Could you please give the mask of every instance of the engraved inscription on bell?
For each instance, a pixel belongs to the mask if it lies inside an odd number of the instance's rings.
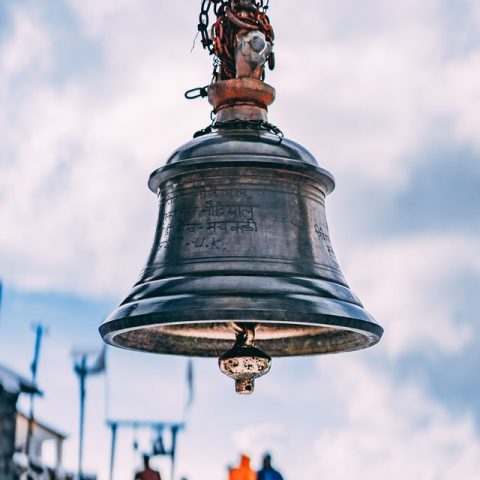
[[[232,175],[231,169],[226,168],[207,171],[190,173],[166,182],[161,190],[158,244],[153,246],[154,258],[150,259],[145,275],[154,267],[155,271],[164,267],[171,273],[176,270],[183,272],[182,265],[188,264],[196,271],[212,270],[211,262],[222,262],[222,268],[236,270],[241,262],[242,271],[249,268],[256,271],[276,271],[280,268],[292,274],[303,274],[307,271],[322,277],[344,282],[329,238],[325,215],[325,193],[318,184],[301,175],[276,172],[274,178],[268,170],[251,168],[241,174]]]
[[[166,201],[167,210],[163,218],[161,247],[166,248],[172,242],[180,241],[186,250],[185,255],[195,256],[200,252],[211,250],[228,250],[229,243],[237,243],[239,235],[248,234],[259,231],[255,219],[255,209],[258,209],[258,205],[253,205],[250,193],[244,189],[236,189],[229,187],[218,189],[214,186],[204,186],[199,193],[194,188],[184,190],[180,196],[170,195]]]

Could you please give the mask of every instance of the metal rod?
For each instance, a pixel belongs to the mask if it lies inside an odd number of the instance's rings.
[[[111,430],[111,446],[110,463],[110,467],[109,480],[113,480],[114,476],[115,455],[116,451],[116,440],[118,424],[116,423],[112,423],[110,424]]]
[[[172,426],[171,430],[172,440],[171,450],[170,454],[171,458],[171,480],[174,480],[175,467],[176,451],[176,445],[178,430],[178,426]]]
[[[255,329],[256,325],[255,323],[239,322],[231,322],[234,331],[236,335],[236,344],[239,344],[241,346],[254,346],[255,342]]]
[[[79,376],[80,386],[80,413],[79,436],[78,465],[78,474],[79,480],[83,480],[83,452],[84,430],[85,409],[86,389],[87,360],[87,356],[86,354],[81,357],[80,364],[76,370]]]
[[[0,316],[1,314],[2,307],[3,291],[3,283],[1,277],[0,280]]]
[[[41,344],[44,332],[44,326],[41,324],[37,324],[35,327],[36,338],[35,342],[34,355],[32,363],[30,368],[31,372],[32,383],[35,385],[36,383],[37,374],[41,348]],[[28,421],[27,435],[25,448],[25,452],[28,458],[30,453],[31,441],[33,433],[34,413],[34,404],[35,394],[33,391],[30,396],[30,407]]]
[[[185,423],[167,422],[150,421],[124,420],[111,420],[107,421],[107,425],[111,428],[114,423],[119,427],[128,427],[162,429],[176,427],[180,430],[185,427]]]

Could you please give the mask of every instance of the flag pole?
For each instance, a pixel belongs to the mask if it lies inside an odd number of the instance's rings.
[[[43,337],[46,332],[45,327],[41,324],[37,324],[35,327],[34,325],[36,337],[35,342],[34,355],[32,363],[30,367],[31,373],[32,383],[36,384],[37,375],[40,356],[41,346]],[[33,432],[34,414],[34,399],[35,395],[33,392],[30,397],[30,407],[28,420],[27,435],[25,447],[25,453],[29,459],[30,452],[31,442]],[[0,287],[1,290],[1,284]],[[0,295],[1,298],[1,292]]]
[[[75,359],[74,364],[74,371],[77,375],[79,379],[80,389],[79,435],[78,456],[78,480],[83,480],[83,464],[85,420],[86,396],[86,382],[87,376],[101,373],[105,371],[106,367],[106,348],[105,347],[98,353],[93,351],[97,355],[92,365],[88,366],[88,357],[92,352],[82,351],[84,352],[74,352]]]

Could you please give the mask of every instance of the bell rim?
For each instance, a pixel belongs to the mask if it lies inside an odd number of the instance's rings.
[[[266,341],[259,340],[257,345],[273,357],[288,357],[336,353],[366,349],[378,343],[383,335],[384,329],[360,306],[351,305],[352,308],[362,312],[364,318],[345,317],[336,315],[288,311],[288,320],[282,318],[286,312],[268,311],[269,318],[259,318],[267,312],[250,310],[242,312],[238,310],[223,311],[221,316],[215,319],[218,310],[202,310],[196,312],[196,320],[189,320],[181,319],[184,313],[178,312],[151,313],[151,314],[131,316],[114,319],[115,315],[121,308],[115,310],[105,322],[99,327],[99,331],[104,341],[110,345],[129,350],[141,351],[153,353],[200,357],[216,357],[222,352],[222,348],[213,349],[206,353],[190,353],[185,350],[178,350],[174,352],[136,346],[129,346],[124,342],[120,341],[124,334],[140,330],[147,331],[164,327],[168,328],[180,326],[200,326],[210,324],[215,324],[219,325],[237,320],[240,315],[243,323],[253,323],[271,326],[306,327],[324,327],[338,333],[345,334],[349,333],[354,334],[363,341],[348,348],[333,349],[325,352],[324,347],[314,348],[308,351],[288,350],[277,353],[265,346]],[[250,315],[252,319],[248,320],[246,315]]]
[[[285,325],[292,326],[292,324],[301,327],[336,327],[334,330],[340,333],[348,333],[355,334],[364,340],[362,343],[348,348],[336,349],[329,351],[325,351],[322,349],[313,349],[307,352],[303,351],[294,350],[277,353],[271,351],[264,346],[262,341],[258,341],[257,345],[266,351],[272,358],[309,356],[332,354],[351,352],[363,350],[371,347],[377,344],[381,340],[384,330],[380,325],[366,322],[362,322],[366,328],[361,329],[338,324],[339,317],[330,316],[333,324],[325,323],[312,324],[307,322],[297,322],[261,321],[265,324],[276,325]],[[129,333],[135,330],[146,330],[150,328],[158,327],[158,325],[146,324],[146,325],[127,328],[122,330],[114,329],[111,330],[104,324],[99,327],[99,331],[104,341],[109,345],[127,350],[166,355],[171,355],[204,358],[215,358],[220,356],[225,351],[221,348],[217,349],[213,352],[203,353],[196,352],[192,353],[185,351],[159,351],[159,350],[129,346],[115,339],[125,333]],[[221,321],[213,322],[209,320],[202,321],[190,322],[190,325],[198,325],[214,323],[226,323]],[[176,326],[184,324],[185,322],[170,322],[167,326]],[[255,323],[253,322],[243,322],[246,323]]]

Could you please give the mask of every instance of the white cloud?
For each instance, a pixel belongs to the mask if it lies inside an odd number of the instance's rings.
[[[49,58],[47,53],[51,47],[51,39],[46,28],[42,23],[35,15],[29,14],[24,10],[18,9],[15,13],[13,20],[15,27],[14,33],[6,39],[4,45],[0,46],[0,69],[2,72],[2,81],[5,82],[11,79],[25,70],[34,68],[38,71],[47,68],[49,64]]]
[[[180,83],[174,74],[166,76],[164,66],[150,57],[159,50],[152,45],[152,51],[130,52],[128,60],[107,66],[101,77],[81,76],[59,86],[45,80],[50,67],[54,69],[54,47],[51,42],[39,42],[46,71],[29,71],[34,63],[32,57],[25,57],[23,50],[29,42],[46,35],[45,29],[33,21],[34,12],[24,8],[14,19],[14,37],[3,48],[6,59],[23,58],[22,62],[10,60],[12,75],[27,75],[23,83],[5,82],[2,110],[4,128],[0,134],[2,149],[2,163],[0,216],[5,229],[0,240],[0,251],[5,259],[2,263],[3,273],[10,282],[26,288],[62,290],[98,295],[113,294],[118,295],[133,283],[145,260],[153,237],[157,202],[146,186],[149,173],[163,163],[176,146],[186,141],[201,124],[196,118],[201,118],[201,107],[192,105],[192,115],[185,117],[181,104],[183,91],[190,87],[188,69]],[[36,59],[37,49],[32,48],[32,54]],[[173,47],[168,55],[176,55]]]
[[[254,465],[258,464],[262,454],[271,448],[275,463],[287,479],[301,478],[308,480],[327,478],[334,480],[363,480],[367,474],[370,480],[399,479],[450,480],[454,478],[473,480],[477,478],[480,465],[480,441],[476,433],[473,419],[467,414],[460,416],[451,415],[443,406],[427,396],[418,385],[409,382],[399,383],[380,368],[366,362],[359,354],[320,357],[316,362],[318,370],[307,382],[315,387],[315,396],[324,399],[323,407],[306,408],[299,397],[290,400],[290,408],[293,412],[304,411],[304,425],[299,425],[287,416],[278,418],[278,422],[237,427],[234,437],[240,449],[248,447],[246,451],[252,455]],[[283,390],[294,391],[297,382],[287,385],[283,383]]]
[[[53,35],[25,3],[15,7],[13,35],[1,46],[0,107],[0,255],[3,278],[21,288],[63,290],[77,293],[118,296],[132,284],[144,261],[153,235],[156,201],[145,185],[149,173],[195,130],[208,124],[208,105],[182,100],[183,90],[208,82],[211,62],[198,45],[193,55],[188,54],[197,21],[198,2],[117,1],[71,0],[82,27],[105,58],[96,72],[81,73],[65,82],[52,83],[47,75],[55,69]],[[395,188],[407,182],[420,152],[441,119],[449,120],[453,139],[479,149],[479,51],[474,49],[453,59],[444,52],[447,38],[436,9],[440,2],[377,0],[364,3],[308,0],[300,13],[296,4],[272,2],[271,16],[278,30],[278,69],[267,78],[279,91],[270,119],[292,137],[306,143],[323,163],[373,187]],[[244,449],[251,443],[257,460],[266,448],[272,449],[288,479],[341,479],[390,479],[475,480],[479,470],[479,442],[469,417],[455,418],[412,385],[398,385],[375,368],[366,368],[357,355],[319,360],[319,374],[305,385],[300,375],[280,382],[265,402],[259,383],[257,400],[237,405],[238,411],[225,405],[233,385],[219,375],[213,361],[209,365],[210,376],[200,384],[198,396],[207,390],[190,436],[181,437],[190,448],[181,451],[181,471],[191,472],[191,480],[225,477],[219,458],[234,458],[233,448]],[[471,339],[471,328],[454,318],[455,299],[445,294],[444,287],[466,272],[479,273],[478,239],[433,234],[390,241],[360,239],[348,247],[344,271],[355,292],[387,331],[379,347],[395,358],[420,346],[426,352],[458,353]],[[90,435],[100,431],[87,452],[91,467],[99,468],[99,452],[108,455],[100,408]],[[316,438],[305,445],[290,417],[292,405],[285,407],[295,390],[306,427]],[[119,478],[129,478],[130,444],[124,441]],[[146,365],[135,378],[141,386],[153,380]],[[127,411],[129,384],[123,384],[118,395]],[[151,409],[144,414],[156,414],[156,395],[141,401]],[[234,424],[235,434],[225,442],[225,429]],[[75,462],[74,443],[67,454],[72,466]],[[343,418],[341,425],[331,425],[330,418]],[[265,421],[257,419],[260,411],[271,416]],[[139,387],[131,402],[140,403]],[[168,375],[168,382],[178,382],[178,375]],[[55,418],[56,402],[47,407]],[[171,409],[172,395],[165,404]],[[257,410],[255,421],[247,422]],[[270,421],[275,414],[280,423]]]
[[[459,235],[431,235],[427,234],[387,241],[349,245],[350,252],[345,263],[346,277],[366,307],[385,328],[385,332],[381,346],[391,355],[396,356],[421,348],[428,353],[437,349],[446,353],[458,353],[474,337],[470,318],[457,318],[455,314],[459,308],[458,300],[455,295],[449,294],[451,285],[461,281],[462,275],[471,274],[480,279],[480,254],[478,250],[479,239],[475,237],[470,238]]]
[[[460,59],[451,63],[447,68],[444,75],[445,83],[450,86],[446,92],[445,103],[450,106],[452,116],[455,120],[453,123],[453,130],[456,137],[459,141],[471,145],[480,152],[480,52],[476,51],[465,58]]]
[[[264,423],[262,424],[250,425],[240,430],[233,433],[233,444],[237,451],[249,453],[253,449],[254,452],[258,453],[281,449],[283,444],[284,445],[287,432],[284,426],[278,423]]]
[[[480,4],[477,2],[472,2],[473,4],[473,17],[477,24],[480,25]]]
[[[477,478],[480,465],[480,443],[475,431],[473,420],[467,416],[456,418],[452,416],[442,407],[424,395],[418,387],[409,384],[399,385],[375,369],[368,368],[349,356],[341,359],[323,359],[317,363],[323,371],[331,370],[329,387],[338,402],[337,408],[343,413],[344,428],[326,428],[318,436],[313,448],[314,456],[303,477],[307,479],[328,478],[335,480],[359,480],[365,478],[366,472],[371,480],[388,478],[394,480],[421,478],[427,480],[449,480],[455,478],[473,480]]]
[[[104,0],[101,2],[83,2],[80,0],[70,0],[68,2],[78,16],[89,33],[94,36],[99,35],[105,30],[115,17],[121,17],[127,15],[130,17],[132,13],[145,11],[146,2],[136,2],[138,9],[132,9],[132,3],[128,0]]]
[[[308,2],[300,16],[311,27],[301,34],[285,28],[278,43],[278,101],[275,108],[277,122],[295,137],[309,145],[321,163],[342,174],[347,172],[356,180],[395,188],[409,181],[413,165],[424,160],[421,153],[432,139],[451,135],[452,139],[480,151],[478,121],[480,83],[479,54],[472,37],[472,49],[453,58],[449,53],[451,35],[443,22],[441,2],[408,2],[382,1],[337,3],[328,1]],[[440,124],[451,124],[451,132],[438,131]]]
[[[104,56],[97,72],[79,73],[66,82],[51,83],[47,74],[55,71],[53,34],[28,4],[15,7],[13,36],[2,45],[2,65],[9,65],[8,71],[26,76],[21,85],[2,77],[0,149],[3,170],[0,179],[0,220],[5,229],[0,238],[3,274],[10,282],[25,288],[64,290],[97,295],[124,293],[135,279],[147,255],[154,228],[156,201],[146,187],[147,175],[196,130],[208,123],[208,106],[200,101],[187,103],[181,96],[187,88],[202,84],[209,78],[210,60],[199,46],[192,56],[189,51],[196,24],[198,4],[192,0],[179,4],[164,5],[148,0],[140,2],[98,2],[70,0],[83,28]],[[473,108],[478,95],[478,51],[451,61],[443,56],[444,34],[436,12],[437,2],[391,2],[372,1],[366,6],[341,5],[333,1],[306,2],[299,14],[299,25],[305,18],[312,29],[292,29],[290,6],[272,5],[271,15],[278,32],[278,69],[267,78],[278,87],[278,100],[270,118],[293,137],[311,146],[321,162],[358,180],[393,188],[409,179],[412,162],[421,161],[418,152],[439,117],[452,117],[452,132],[459,141],[477,145],[478,108]],[[349,15],[349,25],[343,7],[354,8],[355,16]],[[41,63],[40,71],[31,67]]]

